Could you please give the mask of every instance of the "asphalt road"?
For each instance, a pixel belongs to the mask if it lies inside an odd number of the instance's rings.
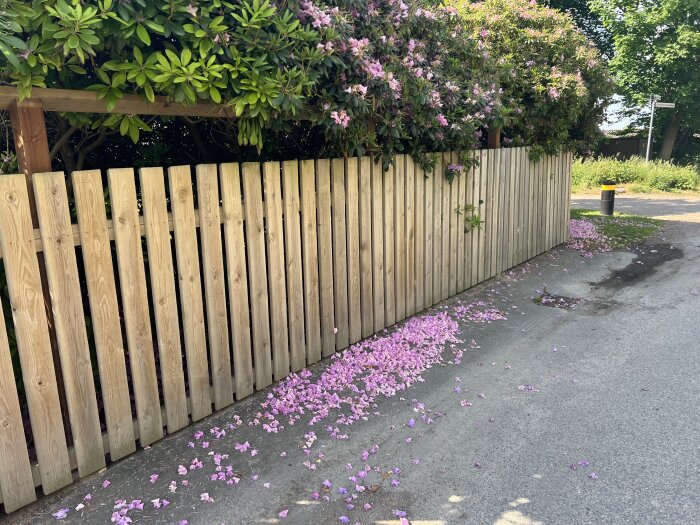
[[[41,500],[37,505],[4,519],[8,523],[46,523],[58,508],[70,508],[66,523],[109,523],[116,498],[146,500],[145,510],[128,512],[134,523],[175,523],[186,518],[189,524],[336,524],[345,515],[351,524],[400,524],[395,510],[403,511],[413,525],[475,524],[498,525],[555,524],[700,524],[700,224],[691,217],[700,211],[700,201],[685,207],[673,211],[665,229],[641,249],[598,255],[589,260],[561,247],[457,298],[465,302],[488,300],[507,314],[508,319],[487,324],[464,323],[460,337],[465,353],[460,365],[435,366],[424,374],[425,381],[396,396],[379,400],[375,415],[350,427],[348,441],[333,440],[317,427],[318,440],[312,447],[311,459],[324,452],[315,472],[301,465],[307,459],[298,447],[309,427],[292,427],[277,435],[264,434],[259,427],[241,428],[211,447],[233,455],[233,443],[247,440],[261,452],[254,458],[234,458],[241,481],[233,487],[210,482],[211,466],[189,473],[190,485],[169,494],[167,483],[178,479],[177,464],[189,465],[196,452],[186,446],[195,430],[225,425],[236,414],[245,420],[253,419],[265,392],[110,467],[108,471]],[[341,485],[352,487],[348,479],[362,463],[361,453],[377,443],[380,450],[367,461],[384,472],[400,467],[399,486],[391,486],[388,479],[377,489],[359,494],[351,511],[335,489]],[[581,301],[571,310],[539,306],[532,300],[544,286],[549,293]],[[424,404],[434,422],[408,427],[416,401]],[[654,209],[632,201],[636,211],[658,216],[670,206],[656,201]],[[327,502],[312,499],[326,478],[335,484]],[[171,504],[165,509],[153,509],[150,499],[167,497]],[[80,512],[73,510],[88,492],[93,497]],[[199,501],[205,490],[215,502]],[[160,476],[156,484],[148,481],[153,472]],[[473,406],[460,406],[463,398]],[[277,514],[288,508],[285,519]],[[104,478],[112,484],[103,490]]]

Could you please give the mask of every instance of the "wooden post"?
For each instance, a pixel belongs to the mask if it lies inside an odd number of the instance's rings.
[[[491,128],[488,130],[487,141],[487,147],[490,149],[496,149],[501,147],[501,128]]]
[[[16,153],[20,171],[25,174],[28,190],[33,226],[38,227],[32,180],[33,173],[51,172],[51,163],[50,154],[42,104],[40,100],[28,100],[21,102],[16,100],[9,105]]]

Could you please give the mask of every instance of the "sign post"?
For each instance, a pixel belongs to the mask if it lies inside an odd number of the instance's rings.
[[[660,97],[657,95],[651,95],[651,112],[649,130],[647,146],[646,155],[646,161],[650,161],[651,152],[652,136],[655,108],[675,108],[675,103],[658,102]]]

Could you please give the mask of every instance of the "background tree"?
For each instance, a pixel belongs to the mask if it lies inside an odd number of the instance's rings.
[[[660,156],[667,160],[671,158],[679,135],[688,136],[687,130],[698,129],[697,123],[700,118],[700,23],[700,0],[592,0],[591,5],[593,11],[599,15],[604,25],[613,36],[615,52],[610,65],[620,91],[628,105],[648,106],[650,94],[660,95],[664,101],[677,103],[675,111],[664,110],[664,114],[660,115],[663,132]]]
[[[576,25],[599,50],[604,58],[608,59],[612,57],[614,52],[614,48],[611,34],[604,26],[599,15],[591,9],[589,0],[544,0],[543,4],[547,6],[569,14],[572,18]]]

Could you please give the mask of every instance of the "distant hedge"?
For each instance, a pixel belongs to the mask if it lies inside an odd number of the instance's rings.
[[[612,158],[586,159],[576,159],[573,165],[572,182],[574,190],[593,189],[605,182],[617,184],[632,184],[631,189],[635,191],[645,192],[660,191],[667,192],[685,190],[700,190],[700,174],[698,166],[681,166],[668,162],[659,160],[648,162],[638,157],[628,160],[620,160]]]

